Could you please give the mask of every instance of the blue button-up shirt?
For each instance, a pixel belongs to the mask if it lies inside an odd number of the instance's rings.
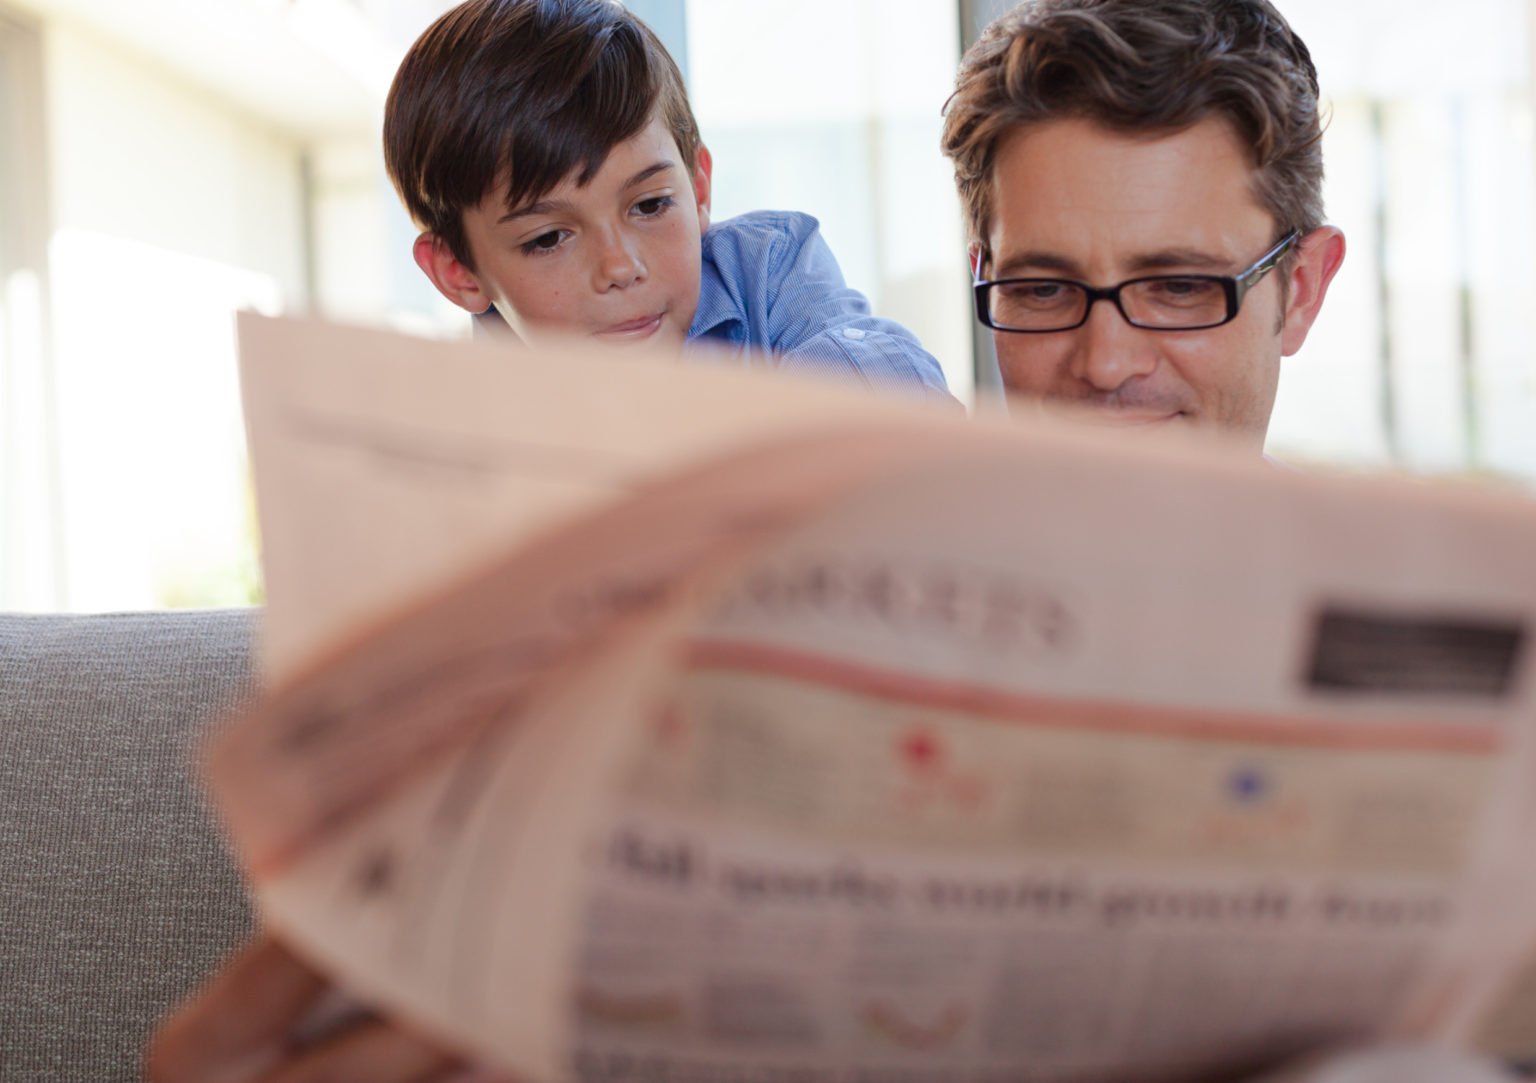
[[[755,211],[713,225],[704,233],[700,297],[688,339],[771,358],[780,367],[862,379],[871,383],[908,385],[942,393],[947,390],[941,367],[911,332],[896,322],[872,316],[865,296],[848,287],[814,217],[797,212]]]

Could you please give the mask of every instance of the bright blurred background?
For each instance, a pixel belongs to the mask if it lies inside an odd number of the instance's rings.
[[[432,291],[409,257],[412,230],[382,172],[377,136],[387,83],[407,45],[449,3],[423,0],[0,0],[0,608],[98,610],[248,603],[259,599],[254,527],[236,388],[232,313],[307,312],[430,335],[468,335],[468,321]],[[1316,55],[1333,115],[1327,138],[1329,216],[1347,230],[1352,252],[1306,351],[1287,362],[1269,450],[1299,461],[1536,478],[1536,166],[1531,0],[1463,0],[1454,11],[1371,0],[1279,0]],[[940,114],[962,46],[1003,3],[969,0],[633,0],[678,56],[716,164],[715,217],[766,206],[817,214],[850,282],[922,337],[967,402],[992,393],[987,344],[971,331],[962,227],[947,167],[937,150]]]

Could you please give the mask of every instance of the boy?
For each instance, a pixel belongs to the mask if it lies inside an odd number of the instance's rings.
[[[677,68],[651,29],[613,0],[468,0],[436,21],[412,47],[397,73],[386,106],[384,145],[391,180],[422,233],[413,247],[416,262],[447,298],[473,314],[496,312],[518,337],[532,341],[551,331],[589,335],[615,346],[647,341],[675,349],[700,339],[742,354],[750,347],[783,365],[945,390],[941,368],[905,327],[871,316],[864,296],[848,288],[812,217],[796,213],[756,212],[710,226],[711,157],[700,136]]]

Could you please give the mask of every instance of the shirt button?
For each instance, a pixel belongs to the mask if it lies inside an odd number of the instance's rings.
[[[851,340],[863,340],[866,336],[866,332],[862,329],[855,327],[848,327],[843,330],[844,337]]]

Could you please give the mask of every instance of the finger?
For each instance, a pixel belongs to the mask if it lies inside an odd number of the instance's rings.
[[[274,940],[261,935],[230,960],[202,991],[164,1023],[153,1038],[147,1058],[148,1078],[155,1083],[225,1083],[251,1077],[257,1060],[274,1049],[281,1049],[286,1035],[326,986],[324,979]]]
[[[371,1020],[360,1024],[320,1044],[300,1050],[269,1074],[260,1077],[260,1083],[428,1083],[440,1079],[461,1065],[457,1059],[424,1041],[381,1020]]]

